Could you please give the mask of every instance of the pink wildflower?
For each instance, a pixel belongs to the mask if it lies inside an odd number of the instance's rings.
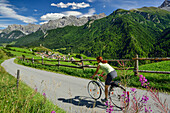
[[[43,92],[43,96],[46,96],[45,92],[44,94]]]

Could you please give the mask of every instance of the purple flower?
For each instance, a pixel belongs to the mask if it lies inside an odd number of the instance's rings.
[[[145,103],[146,104],[149,99],[147,96],[143,95],[143,96],[140,102]]]
[[[148,111],[148,110],[145,106],[145,112],[147,113]]]
[[[109,105],[107,100],[105,104],[107,107]]]
[[[143,77],[143,75],[138,76],[141,77]]]
[[[44,94],[43,92],[43,96],[46,96],[45,92]]]
[[[147,83],[147,79],[142,75],[138,76],[140,77],[139,81],[141,82],[141,85],[147,88],[147,85],[150,83]]]
[[[53,113],[57,113],[54,111],[50,112]]]
[[[111,113],[113,110],[113,106],[111,104],[111,106],[109,106],[109,109],[108,107],[106,112]]]
[[[130,88],[132,92],[135,92],[136,88]]]

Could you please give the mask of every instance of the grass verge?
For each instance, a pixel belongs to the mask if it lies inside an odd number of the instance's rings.
[[[16,83],[16,78],[9,74],[0,66],[0,105],[0,113],[49,113],[53,111],[54,111],[57,113],[65,113],[65,111],[55,105],[47,99],[45,95],[42,95],[35,90],[32,89],[22,82],[20,80],[19,84],[19,88],[17,90]],[[1,64],[4,60],[8,58],[3,51],[0,50],[0,62]]]

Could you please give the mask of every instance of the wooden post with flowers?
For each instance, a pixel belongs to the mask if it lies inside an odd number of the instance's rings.
[[[137,76],[138,74],[138,55],[136,54],[135,64],[134,69],[134,75]]]

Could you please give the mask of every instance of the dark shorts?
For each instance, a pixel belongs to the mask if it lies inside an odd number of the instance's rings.
[[[117,77],[117,72],[115,70],[107,74],[107,79],[106,77],[105,85],[111,85],[112,80],[116,77]]]

